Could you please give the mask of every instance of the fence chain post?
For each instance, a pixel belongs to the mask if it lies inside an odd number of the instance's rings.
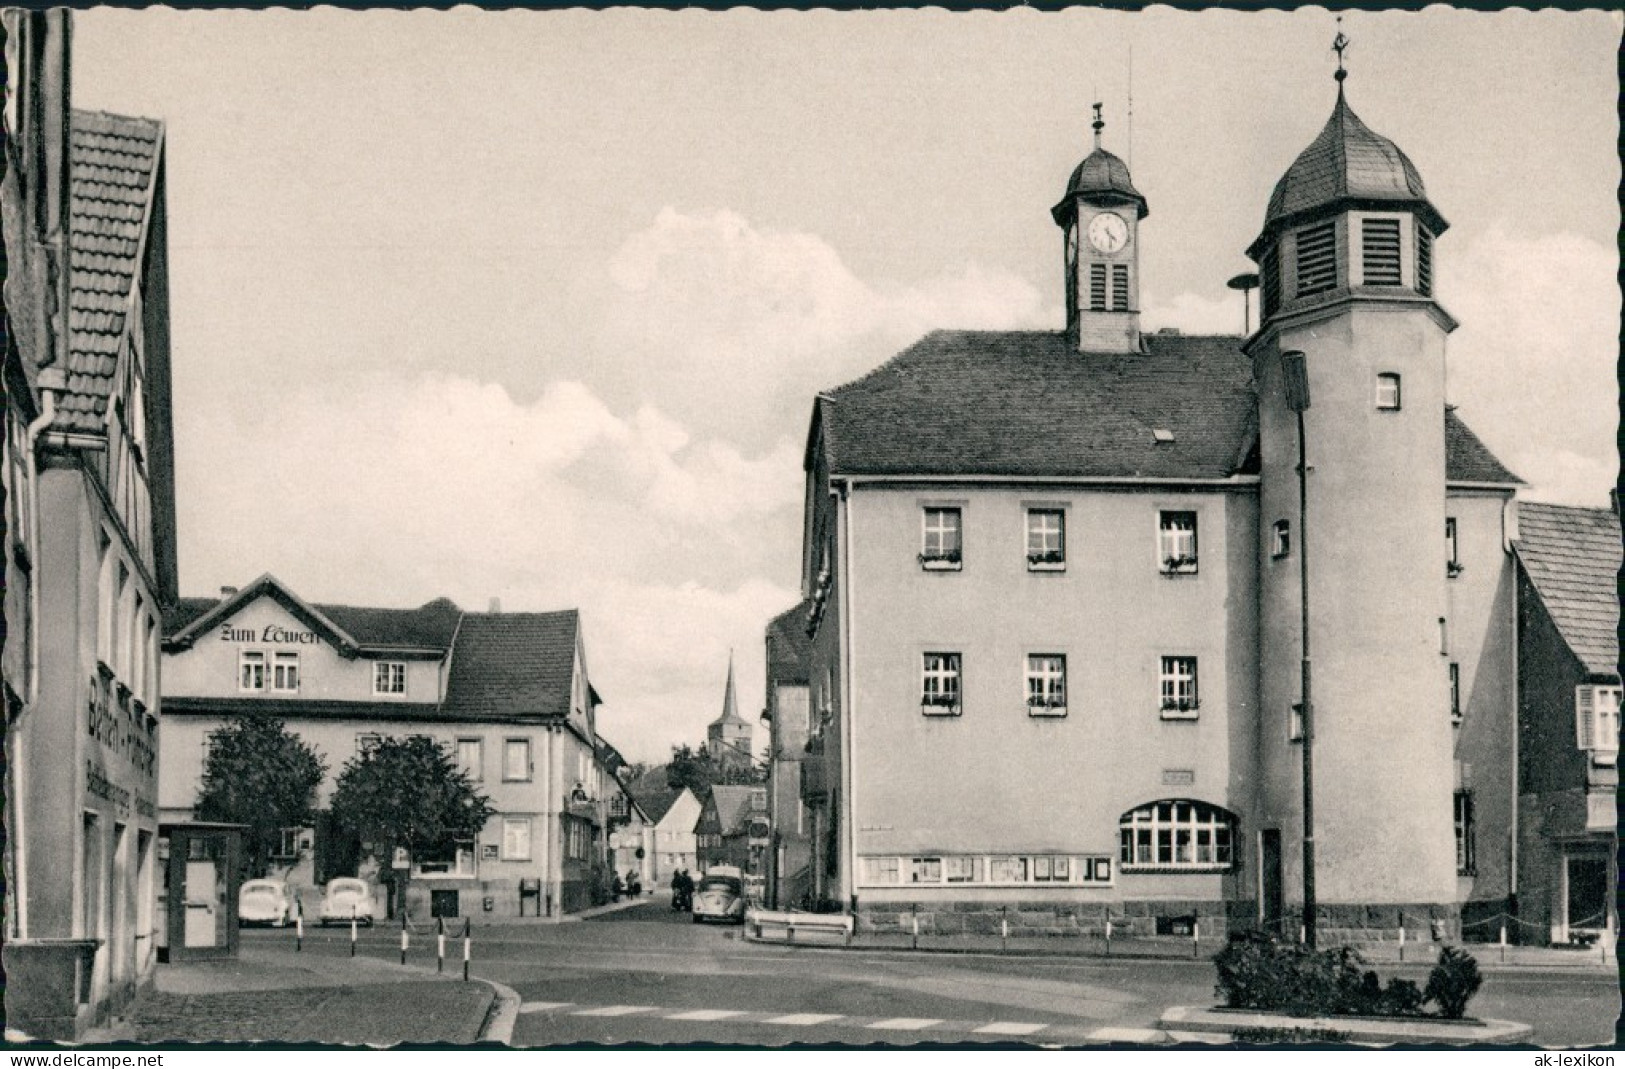
[[[1009,934],[1008,919],[1008,906],[1000,906],[1001,918],[1001,948],[1004,952],[1008,950],[1008,938]]]
[[[1199,958],[1199,920],[1193,917],[1192,930],[1192,939],[1193,959]]]
[[[437,943],[437,973],[444,973],[445,943],[446,936],[444,915],[438,918]]]
[[[302,898],[296,894],[295,901],[296,953],[302,952],[303,932],[303,915]]]
[[[1113,928],[1111,916],[1109,907],[1108,906],[1106,917],[1104,933],[1105,945],[1105,953],[1107,957],[1111,957],[1111,951]]]
[[[471,918],[465,918],[465,928],[463,938],[463,979],[466,983],[469,979],[469,974],[471,950]]]
[[[354,903],[352,906],[352,915],[350,929],[350,957],[356,957],[357,927],[358,922],[357,913],[358,907]]]
[[[409,943],[409,936],[407,924],[408,915],[404,907],[401,912],[400,953],[400,963],[404,966],[407,960],[407,954]]]
[[[918,945],[919,928],[918,919],[917,904],[911,903],[911,914],[912,926],[911,949],[918,950]]]
[[[1399,961],[1403,963],[1405,959],[1405,953],[1406,933],[1402,918],[1398,930],[1398,945]]]
[[[1507,959],[1507,930],[1504,918],[1500,926],[1500,939],[1501,960],[1504,964]]]

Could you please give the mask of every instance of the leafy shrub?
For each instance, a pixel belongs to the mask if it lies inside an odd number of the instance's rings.
[[[1437,962],[1430,973],[1422,1000],[1438,1004],[1441,1015],[1447,1018],[1458,1019],[1464,1015],[1468,1003],[1480,987],[1482,980],[1476,961],[1471,955],[1457,948],[1446,946],[1441,949]]]
[[[1343,1043],[1349,1041],[1350,1033],[1328,1029],[1280,1028],[1258,1027],[1236,1029],[1232,1034],[1233,1041],[1239,1044],[1274,1045],[1289,1043]]]
[[[1391,979],[1385,988],[1376,972],[1363,969],[1365,961],[1356,949],[1348,947],[1316,951],[1297,943],[1287,943],[1266,932],[1239,932],[1213,960],[1219,977],[1216,992],[1229,1008],[1284,1012],[1296,1016],[1347,1015],[1376,1016],[1420,1016],[1424,997],[1411,980]]]

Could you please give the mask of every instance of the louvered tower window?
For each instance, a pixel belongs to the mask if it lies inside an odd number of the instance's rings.
[[[1278,244],[1270,246],[1266,254],[1262,265],[1262,317],[1268,318],[1274,315],[1279,307],[1281,290],[1280,281],[1280,253]]]
[[[1419,295],[1430,298],[1432,291],[1432,247],[1433,237],[1427,229],[1419,223],[1416,229],[1416,288]]]
[[[1105,311],[1107,307],[1107,267],[1104,263],[1091,264],[1090,281],[1090,309],[1096,311]]]
[[[1306,296],[1334,289],[1337,281],[1337,248],[1335,222],[1329,221],[1322,224],[1300,230],[1297,235],[1297,296]]]
[[[1363,281],[1365,285],[1383,286],[1399,286],[1401,282],[1400,247],[1400,224],[1398,219],[1363,219],[1362,226]]]
[[[1123,264],[1112,265],[1112,281],[1113,285],[1112,306],[1113,311],[1129,311],[1129,275],[1128,266]]]

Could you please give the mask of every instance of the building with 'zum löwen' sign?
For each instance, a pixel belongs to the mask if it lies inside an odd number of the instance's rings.
[[[1001,908],[1025,930],[1099,931],[1109,914],[1120,931],[1221,930],[1235,923],[1299,928],[1302,888],[1300,554],[1309,552],[1319,930],[1331,939],[1418,935],[1497,937],[1478,920],[1515,910],[1512,747],[1516,732],[1516,489],[1519,484],[1445,401],[1445,338],[1457,325],[1434,294],[1434,244],[1447,227],[1406,155],[1354,115],[1340,84],[1329,121],[1276,184],[1249,255],[1261,266],[1261,321],[1250,337],[1141,333],[1139,279],[1149,206],[1121,160],[1096,143],[1051,213],[1063,236],[1067,324],[1058,332],[934,332],[864,377],[816,398],[807,445],[804,596],[810,599],[812,733],[800,770],[813,821],[812,895],[856,911],[861,925],[888,927],[916,912],[924,931],[997,931]],[[1283,352],[1307,354],[1308,531],[1300,529],[1297,418],[1283,384]]]
[[[240,590],[223,589],[220,599],[182,598],[166,619],[163,686],[170,719],[161,746],[160,805],[164,820],[189,819],[197,802],[210,734],[235,716],[272,715],[326,758],[327,776],[318,790],[318,826],[286,829],[270,875],[287,879],[313,912],[322,884],[334,876],[358,874],[360,844],[333,828],[324,811],[343,764],[382,737],[422,735],[440,742],[496,810],[480,836],[443,857],[411,858],[407,910],[418,916],[557,916],[591,906],[608,884],[608,805],[616,788],[594,728],[599,697],[590,683],[580,620],[575,610],[542,613],[466,612],[442,598],[411,610],[308,604],[269,574]]]

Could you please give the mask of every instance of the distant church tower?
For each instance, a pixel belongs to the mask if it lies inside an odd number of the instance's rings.
[[[707,727],[707,753],[718,767],[749,767],[753,762],[753,726],[737,714],[736,694],[732,654],[730,650],[728,671],[722,715]]]
[[[1337,98],[1328,122],[1277,183],[1261,232],[1247,252],[1261,267],[1261,325],[1245,347],[1253,362],[1260,420],[1261,834],[1277,833],[1287,903],[1301,898],[1301,747],[1288,726],[1300,694],[1300,554],[1308,551],[1312,664],[1316,895],[1324,928],[1376,906],[1390,920],[1399,906],[1450,906],[1456,899],[1446,568],[1442,547],[1446,523],[1445,342],[1456,323],[1434,298],[1433,241],[1447,228],[1407,155],[1356,117],[1345,98],[1340,58]],[[1306,353],[1310,406],[1304,413],[1307,461],[1307,521],[1299,528],[1297,424],[1283,387],[1282,352]]]
[[[1067,330],[1080,352],[1128,353],[1140,351],[1138,223],[1148,215],[1147,201],[1134,187],[1126,163],[1102,147],[1101,104],[1094,104],[1094,149],[1073,172],[1065,196],[1051,210],[1053,219],[1064,233]]]

